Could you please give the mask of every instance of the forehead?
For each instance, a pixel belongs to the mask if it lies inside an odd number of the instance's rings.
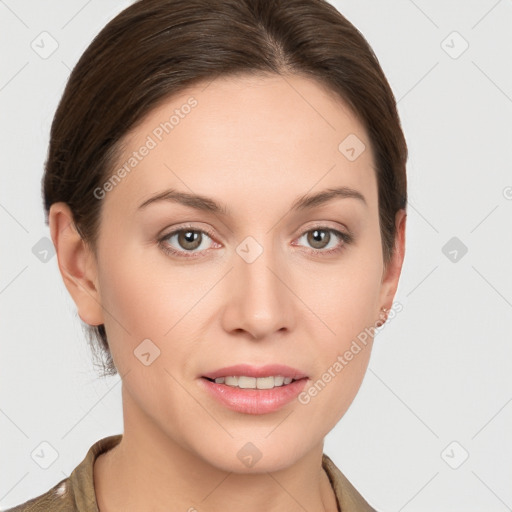
[[[150,112],[125,139],[123,153],[112,173],[124,168],[123,178],[106,197],[111,204],[119,201],[132,209],[155,193],[171,187],[198,194],[212,195],[211,191],[221,190],[233,199],[235,193],[242,204],[254,197],[271,199],[270,191],[295,197],[316,187],[323,188],[344,185],[366,191],[365,195],[376,196],[374,161],[367,133],[358,119],[337,95],[314,80],[299,76],[253,76],[224,77],[196,85],[168,98]]]

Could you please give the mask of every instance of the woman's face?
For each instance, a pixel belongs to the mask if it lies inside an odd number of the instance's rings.
[[[92,281],[96,288],[96,310],[86,321],[105,325],[114,361],[123,381],[125,432],[142,430],[183,448],[224,471],[250,472],[247,455],[255,457],[257,472],[284,468],[319,446],[350,405],[359,388],[370,358],[371,336],[355,350],[353,343],[368,328],[375,327],[381,306],[390,307],[400,273],[386,274],[383,264],[374,163],[367,132],[343,103],[315,82],[303,77],[272,77],[221,79],[189,89],[158,107],[127,137],[124,154],[115,169],[118,178],[94,192],[103,202],[100,233]],[[272,389],[246,390],[208,381],[205,377],[243,376],[240,386],[271,387],[283,379],[254,379],[258,376],[294,376],[298,382]],[[343,187],[347,193],[331,194],[328,200],[304,201],[308,197]],[[147,201],[172,189],[168,199]],[[249,367],[227,370],[223,368],[240,365]],[[278,364],[288,368],[261,368]]]

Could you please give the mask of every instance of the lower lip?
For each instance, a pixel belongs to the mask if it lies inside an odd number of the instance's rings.
[[[304,388],[308,379],[304,378],[282,386],[264,390],[252,389],[244,389],[215,383],[205,378],[200,379],[208,392],[221,403],[230,409],[239,412],[249,414],[264,414],[273,412],[278,410],[294,400]]]

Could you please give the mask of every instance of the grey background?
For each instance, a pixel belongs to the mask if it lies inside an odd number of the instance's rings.
[[[410,154],[408,165],[409,193],[406,259],[396,299],[404,308],[378,335],[367,374],[353,406],[326,440],[325,451],[378,511],[432,511],[499,512],[512,509],[512,381],[511,373],[512,255],[512,1],[341,0],[332,2],[367,38],[378,57],[396,95]],[[100,380],[94,370],[76,311],[59,274],[55,255],[44,250],[49,231],[44,222],[40,185],[52,117],[70,71],[85,48],[106,23],[131,2],[125,1],[74,0],[60,1],[0,0],[0,120],[1,160],[0,215],[0,300],[1,322],[0,397],[0,507],[7,508],[42,493],[69,474],[97,439],[123,431],[119,376]],[[51,51],[53,38],[59,46],[47,59],[35,52]],[[54,452],[44,442],[55,448],[57,459],[46,469]],[[30,455],[45,452],[45,461]]]

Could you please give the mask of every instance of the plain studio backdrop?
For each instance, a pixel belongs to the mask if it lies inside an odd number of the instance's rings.
[[[387,0],[340,0],[331,2],[368,38],[394,91],[410,152],[408,164],[409,195],[406,256],[396,300],[404,307],[377,336],[369,368],[359,393],[346,415],[326,439],[325,451],[376,510],[384,512],[500,512],[512,509],[512,224],[512,2],[508,0]],[[0,507],[7,508],[45,492],[72,471],[97,439],[122,432],[120,377],[97,378],[75,307],[63,284],[44,220],[40,186],[52,118],[69,74],[82,52],[107,22],[128,5],[130,1],[70,0],[66,1],[4,0],[0,2],[0,105],[1,109],[0,264],[1,350],[0,371]],[[45,452],[45,461],[35,454]]]

